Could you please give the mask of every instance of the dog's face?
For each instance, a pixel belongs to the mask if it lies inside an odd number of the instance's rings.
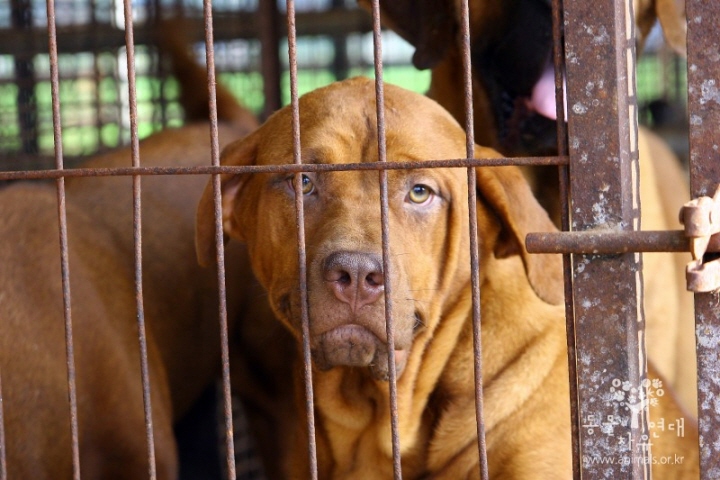
[[[448,302],[455,302],[470,280],[466,169],[428,169],[388,170],[389,272],[383,268],[379,178],[378,170],[304,173],[302,177],[310,337],[314,364],[322,370],[338,366],[368,367],[375,379],[387,379],[388,357],[385,308],[390,284],[397,372],[401,373],[416,336],[431,334]],[[301,329],[301,298],[293,175],[282,173],[228,176],[223,179],[223,220],[226,233],[247,243],[255,274],[268,291],[275,314],[298,336]],[[300,98],[300,126],[303,163],[316,164],[376,163],[378,154],[374,82],[358,78],[330,85]],[[447,112],[425,97],[388,85],[385,90],[387,159],[394,162],[418,162],[430,159],[465,158],[465,134]],[[269,165],[293,163],[293,149],[290,109],[279,112],[254,134],[228,147],[223,153],[223,163]],[[198,213],[198,244],[200,253],[213,251],[209,189]],[[502,223],[483,208],[482,225],[484,244],[493,249],[498,245]],[[519,242],[518,235],[512,234],[512,244]]]

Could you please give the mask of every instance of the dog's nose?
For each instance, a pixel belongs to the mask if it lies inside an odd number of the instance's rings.
[[[323,276],[329,287],[337,298],[348,305],[355,311],[378,300],[384,291],[384,276],[380,257],[375,254],[341,251],[329,255],[323,262]]]

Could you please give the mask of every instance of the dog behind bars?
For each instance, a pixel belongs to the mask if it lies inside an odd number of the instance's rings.
[[[413,169],[388,171],[389,272],[382,265],[379,177],[375,171],[319,172],[302,174],[308,284],[309,330],[312,359],[319,475],[324,479],[393,478],[388,382],[391,357],[396,365],[399,434],[404,478],[479,478],[475,403],[467,178],[465,169],[421,168]],[[534,198],[519,170],[513,167],[481,167],[477,169],[477,216],[480,263],[483,381],[487,450],[491,478],[569,478],[571,474],[569,400],[560,257],[527,254],[523,239],[529,231],[553,231],[553,224]],[[294,175],[286,173],[223,175],[223,225],[227,234],[246,243],[253,271],[267,291],[274,313],[297,339],[301,333],[301,302],[296,235]],[[374,83],[358,77],[304,95],[299,102],[303,162],[312,165],[376,162],[378,155]],[[453,159],[465,157],[465,133],[447,112],[427,98],[387,84],[385,91],[388,160],[414,163],[430,159]],[[225,148],[221,159],[224,165],[279,165],[293,163],[291,112],[287,107],[274,115],[259,130]],[[300,357],[270,343],[263,345],[266,355],[295,362],[295,418],[278,430],[278,447],[267,457],[284,466],[284,478],[304,478],[309,470]],[[670,434],[659,435],[652,454],[658,457],[674,454],[684,458],[683,464],[653,467],[657,478],[690,478],[697,473],[697,435],[692,419],[687,419],[684,439]],[[207,188],[198,209],[197,244],[200,261],[212,264],[215,249],[211,187]],[[651,419],[683,417],[669,391],[650,412]],[[394,351],[389,351],[384,308],[392,300]],[[492,150],[476,146],[476,158],[498,157]]]
[[[543,0],[470,0],[470,38],[475,139],[478,143],[496,148],[506,155],[553,155],[557,153],[554,89],[551,58],[552,40],[551,2]],[[665,378],[676,387],[687,409],[696,410],[696,386],[692,296],[685,289],[684,272],[687,254],[643,254],[647,350]],[[460,2],[452,0],[423,0],[419,2],[401,0],[381,3],[383,21],[417,48],[412,61],[419,68],[432,68],[432,79],[428,94],[461,121],[465,118],[464,107],[462,61],[459,48]],[[641,224],[645,230],[670,230],[680,228],[676,213],[689,198],[688,182],[679,162],[666,143],[642,126],[638,136],[640,176]],[[684,52],[686,25],[681,3],[674,0],[635,0],[633,4],[640,47],[658,18],[668,44],[680,52]],[[540,202],[558,224],[560,216],[558,175],[555,167],[530,167],[523,170]],[[360,4],[369,10],[369,1],[359,0]]]
[[[142,390],[134,277],[132,180],[126,177],[66,178],[67,227],[77,409],[80,473],[86,479],[148,479],[149,469]],[[8,479],[72,479],[71,430],[60,261],[57,195],[53,184],[42,182],[18,182],[0,190],[0,368]],[[200,176],[183,175],[172,177],[143,177],[142,203],[143,294],[157,478],[177,479],[178,471],[173,426],[218,373],[220,350],[215,271],[198,267],[194,259],[194,211],[206,179]],[[189,119],[206,119],[203,123],[162,131],[139,143],[142,166],[185,166],[210,164],[210,143],[205,72],[194,63],[179,39],[166,38],[165,46],[175,61],[175,71],[185,94],[182,100]],[[230,94],[219,87],[220,145],[245,134],[257,125],[252,115],[237,104]],[[132,163],[129,148],[92,158],[84,167],[127,167]],[[231,297],[229,305],[230,319],[234,318],[235,306]],[[233,269],[229,269],[229,285],[234,279]]]

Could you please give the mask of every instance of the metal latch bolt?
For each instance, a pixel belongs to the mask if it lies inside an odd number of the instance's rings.
[[[720,185],[712,198],[705,196],[693,200],[685,204],[680,211],[680,222],[685,226],[685,235],[690,238],[690,249],[693,259],[686,267],[687,290],[695,292],[712,292],[720,289],[720,258],[704,262],[704,257],[713,234],[720,233]]]

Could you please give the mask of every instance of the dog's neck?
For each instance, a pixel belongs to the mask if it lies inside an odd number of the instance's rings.
[[[397,383],[398,419],[404,476],[411,478],[447,461],[434,454],[433,446],[475,437],[474,433],[457,435],[459,430],[476,429],[474,418],[475,404],[471,289],[469,283],[452,302],[445,304],[434,332],[421,332],[415,340],[406,366]],[[493,273],[483,278],[481,299],[484,405],[492,424],[486,422],[485,427],[488,432],[519,407],[548,374],[551,365],[536,365],[535,358],[542,358],[562,343],[562,313],[537,298],[528,283],[520,260],[516,257],[503,260],[490,259],[485,270]],[[392,452],[389,393],[389,383],[373,380],[366,370],[344,367],[325,372],[315,371],[314,376],[317,421],[332,458],[332,478],[369,478],[362,475],[377,476],[387,470],[387,477],[392,475]],[[512,387],[513,373],[531,368],[534,375],[519,390]],[[387,464],[382,466],[372,462],[373,472],[358,472],[363,458],[388,458]],[[467,446],[459,444],[457,448],[443,451],[458,451]],[[547,321],[557,316],[557,326]],[[527,302],[532,297],[538,302]]]
[[[333,460],[333,470],[331,478],[383,478],[392,476],[392,453],[389,390],[389,383],[382,381],[374,380],[366,369],[338,367],[326,372],[314,370],[314,389],[318,428],[324,435]],[[424,461],[414,460],[416,452],[421,459],[430,435],[431,422],[422,420],[429,412],[426,408],[449,359],[452,348],[463,329],[471,304],[469,290],[467,290],[444,315],[438,326],[432,334],[422,333],[416,338],[406,366],[397,383],[398,417],[404,476],[411,479],[424,471]],[[386,465],[363,461],[362,458],[388,458]],[[372,471],[357,471],[367,466],[372,467]]]

